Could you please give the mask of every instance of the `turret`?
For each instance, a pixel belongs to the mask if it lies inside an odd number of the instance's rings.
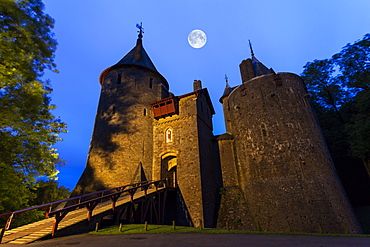
[[[219,144],[221,165],[224,177],[225,195],[221,204],[219,223],[219,227],[223,227],[227,221],[233,220],[239,222],[239,226],[232,227],[248,230],[279,231],[299,232],[360,233],[361,230],[333,165],[318,123],[308,98],[306,88],[301,78],[297,75],[290,73],[280,73],[276,74],[258,61],[251,48],[252,57],[241,62],[240,69],[243,82],[230,92],[230,87],[226,85],[225,93],[220,100],[223,104],[227,132],[232,136],[221,135],[218,139]],[[234,204],[234,198],[239,198]]]
[[[150,180],[152,176],[153,146],[153,134],[152,125],[154,119],[150,103],[160,100],[169,96],[169,85],[165,78],[158,72],[143,46],[143,33],[142,26],[137,26],[140,30],[135,47],[117,63],[102,72],[99,79],[101,86],[101,93],[86,167],[73,193],[77,194],[86,193],[102,189],[145,180]]]
[[[243,83],[255,77],[263,75],[272,74],[274,73],[273,69],[269,69],[254,56],[254,54],[251,43],[249,40],[249,44],[251,52],[251,58],[241,61],[243,62],[239,65],[241,74],[242,80]]]
[[[230,133],[232,132],[232,128],[230,120],[230,116],[229,111],[230,111],[229,106],[227,99],[229,95],[233,90],[236,87],[231,88],[228,82],[228,78],[226,74],[225,75],[225,79],[226,83],[225,88],[223,94],[219,100],[223,107],[224,118],[226,129],[226,131]]]

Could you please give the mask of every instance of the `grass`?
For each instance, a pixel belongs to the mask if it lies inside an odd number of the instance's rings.
[[[100,228],[98,232],[91,232],[91,234],[126,234],[149,233],[228,233],[232,231],[215,229],[211,228],[205,228],[202,230],[199,228],[192,227],[176,226],[175,230],[173,230],[173,226],[165,225],[154,225],[148,224],[147,228],[147,232],[144,228],[146,227],[145,226],[144,224],[128,224],[122,226],[122,230],[120,233],[119,228],[119,226],[117,225],[101,229]]]
[[[121,231],[119,231],[119,227],[120,226],[116,225],[101,229],[97,232],[90,232],[90,234],[104,235],[123,234],[132,234],[155,233],[195,233],[218,234],[258,234],[291,235],[319,236],[325,236],[348,237],[370,237],[370,235],[360,234],[329,234],[307,233],[301,233],[279,232],[263,232],[235,230],[231,230],[210,228],[206,228],[202,229],[194,227],[175,226],[177,227],[173,231],[173,226],[165,225],[148,225],[145,231],[145,224],[128,224],[126,225],[122,225]]]

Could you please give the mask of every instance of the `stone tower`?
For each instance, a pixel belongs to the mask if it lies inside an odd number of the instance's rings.
[[[86,167],[72,194],[82,194],[106,188],[152,179],[153,145],[153,124],[154,120],[150,106],[150,103],[160,100],[169,96],[169,85],[166,80],[157,70],[143,47],[141,29],[136,45],[133,49],[116,64],[103,71],[100,76],[101,92]]]
[[[212,118],[214,111],[207,89],[202,88],[201,81],[195,79],[193,92],[182,95],[176,96],[169,92],[169,85],[165,78],[158,72],[143,47],[142,42],[142,32],[140,31],[136,46],[116,64],[103,71],[100,76],[101,92],[90,148],[85,169],[72,194],[73,196],[141,181],[167,179],[171,182],[172,187],[177,187],[176,192],[171,198],[173,207],[166,210],[179,225],[216,227],[217,196],[221,180],[219,169],[215,169],[219,163],[214,161],[212,123]]]
[[[177,96],[169,92],[169,84],[157,70],[143,47],[141,26],[136,46],[116,64],[103,71],[100,76],[101,92],[86,167],[71,196],[142,181],[168,179],[175,190],[169,193],[166,209],[170,218],[180,225],[214,227],[225,227],[227,222],[232,228],[250,230],[303,232],[360,233],[360,228],[337,175],[309,100],[305,85],[299,76],[289,73],[276,73],[262,64],[254,55],[240,64],[242,84],[235,87],[227,85],[220,101],[223,107],[227,133],[217,136],[213,135],[212,117],[215,112],[207,90],[198,79],[193,82],[193,92]]]
[[[182,225],[199,226],[201,221],[205,227],[216,227],[217,207],[216,199],[221,182],[220,179],[218,162],[214,160],[214,155],[212,143],[213,136],[212,117],[214,110],[207,89],[203,89],[199,80],[194,81],[194,91],[184,95],[170,97],[157,102],[152,103],[155,120],[154,124],[153,179],[158,179],[169,178],[176,181],[177,193],[176,199],[177,201],[177,223]]]
[[[355,216],[343,189],[332,162],[315,115],[309,101],[307,91],[301,78],[295,74],[287,73],[276,73],[259,62],[252,52],[252,59],[243,60],[240,66],[242,85],[232,88],[227,84],[224,94],[219,101],[223,104],[227,133],[218,137],[223,180],[223,187],[221,192],[223,196],[218,222],[221,227],[228,221],[235,228],[251,230],[304,232],[357,233],[361,232]]]

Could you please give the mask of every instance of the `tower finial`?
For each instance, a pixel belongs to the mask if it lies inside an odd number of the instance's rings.
[[[225,75],[226,87],[229,88],[230,87],[228,82],[228,78],[226,74]]]
[[[139,36],[138,34],[139,39],[142,39],[143,37],[143,33],[144,33],[142,25],[142,21],[139,26],[139,24],[136,24],[136,26],[139,30],[138,33],[139,31]]]
[[[249,43],[252,59],[254,57],[254,53],[252,47],[251,41],[249,39]]]

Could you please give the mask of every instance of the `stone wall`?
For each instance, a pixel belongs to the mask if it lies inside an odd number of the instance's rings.
[[[177,211],[186,211],[182,214],[187,216],[185,219],[176,219],[182,225],[199,225],[200,220],[203,220],[203,207],[201,189],[199,144],[197,126],[196,95],[192,94],[179,100],[179,114],[160,119],[155,121],[153,133],[154,141],[153,164],[153,179],[163,179],[161,169],[166,169],[165,158],[169,155],[175,157],[177,160],[176,174],[179,197],[179,203]],[[165,135],[168,128],[172,129],[173,133],[173,141],[166,144]]]
[[[167,178],[172,186],[177,188],[176,195],[170,197],[177,202],[171,204],[169,217],[175,217],[178,225],[214,227],[215,225],[237,229],[275,231],[346,233],[361,233],[360,228],[337,175],[311,105],[303,82],[299,76],[289,73],[267,74],[272,72],[254,58],[244,60],[240,66],[243,84],[235,88],[228,87],[221,99],[223,107],[227,133],[215,138],[212,132],[213,107],[206,89],[202,89],[200,81],[194,81],[194,92],[176,97],[168,91],[168,84],[158,72],[139,65],[118,64],[104,71],[101,76],[102,88],[91,142],[86,167],[71,196],[73,196],[141,181]],[[256,77],[253,62],[265,68],[266,75]],[[170,102],[176,109],[168,110],[161,100],[170,97],[166,102]],[[156,113],[155,117],[150,106],[154,102],[158,103]]]
[[[203,90],[185,95],[179,96],[179,114],[157,119],[154,124],[153,136],[154,140],[153,165],[153,179],[164,179],[162,169],[168,167],[166,157],[174,157],[170,159],[176,159],[176,174],[178,194],[178,200],[177,217],[178,224],[199,226],[201,222],[206,226],[215,226],[215,196],[217,193],[215,178],[215,167],[212,161],[213,157],[212,146],[212,112],[207,93]],[[173,141],[166,143],[166,129],[171,129],[173,134]],[[167,173],[170,179],[174,176],[169,173]]]
[[[104,75],[96,118],[86,167],[73,193],[74,195],[92,192],[105,188],[109,188],[140,181],[145,178],[149,180],[152,179],[153,139],[153,133],[152,129],[154,118],[149,104],[168,96],[168,92],[163,85],[163,78],[150,70],[135,66],[126,66],[122,67],[118,67],[110,71]]]
[[[220,170],[220,166],[217,160],[213,156],[213,152],[212,141],[213,137],[212,128],[212,105],[209,104],[208,93],[207,95],[204,90],[200,92],[197,100],[198,110],[198,116],[197,121],[199,141],[200,165],[201,169],[202,196],[204,207],[203,205],[204,227],[216,227],[217,209],[218,211],[217,203],[217,199],[220,187],[221,187],[221,180],[218,174]]]
[[[257,228],[266,231],[322,232],[339,233],[351,232],[356,233],[361,231],[333,166],[317,121],[308,99],[308,95],[302,80],[299,76],[288,73],[280,73],[276,75],[266,75],[254,78],[233,90],[228,97],[223,100],[224,108],[228,110],[226,115],[230,116],[232,128],[230,132],[234,138],[233,145],[237,159],[235,163],[238,189],[234,191],[233,197],[243,200],[245,216],[240,219],[240,227],[248,229]],[[235,176],[228,175],[223,177],[224,184],[229,180],[234,180]],[[239,197],[234,193],[240,193]]]
[[[239,184],[240,178],[239,170],[236,164],[237,157],[234,150],[234,142],[233,137],[229,134],[223,134],[217,138],[217,142],[219,150],[223,182],[219,192],[221,197],[221,203],[218,215],[217,227],[221,228],[238,229],[243,229],[252,231],[259,229],[254,229],[251,217],[249,213],[244,194]]]

